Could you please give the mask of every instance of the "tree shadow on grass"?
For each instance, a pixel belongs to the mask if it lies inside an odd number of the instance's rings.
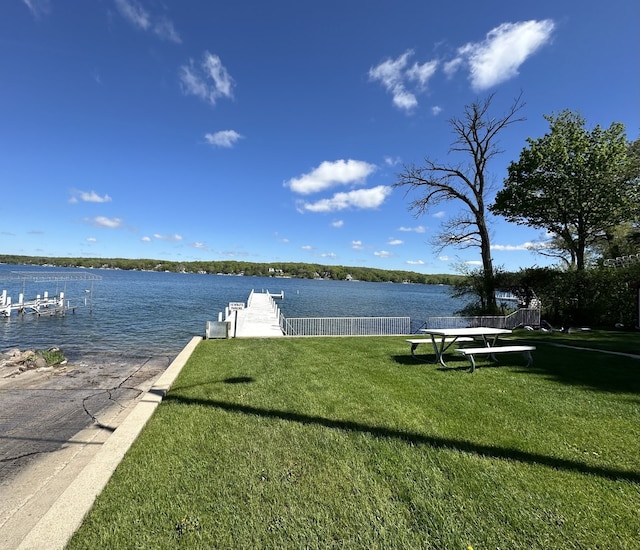
[[[254,382],[254,378],[253,377],[245,376],[239,376],[235,377],[230,377],[223,380],[222,382],[226,384],[244,384]]]
[[[572,349],[536,342],[537,350],[534,354],[534,364],[526,371],[545,376],[550,379],[565,384],[580,386],[599,391],[614,393],[640,394],[640,360],[595,350]]]
[[[465,371],[470,372],[471,368],[469,361],[460,361],[460,357],[454,357],[448,360],[445,357],[445,361],[448,366],[444,367],[438,363],[434,355],[425,354],[413,357],[409,355],[394,355],[391,357],[394,362],[401,365],[420,367],[429,366],[438,371],[452,372],[457,371]],[[476,361],[477,369],[485,368],[492,368],[506,366],[497,362],[493,362],[483,359]]]
[[[366,433],[378,438],[399,440],[416,445],[425,445],[437,449],[447,449],[470,453],[489,458],[511,460],[534,465],[542,465],[555,469],[576,472],[589,475],[594,475],[616,481],[628,481],[640,484],[640,472],[594,466],[575,461],[512,449],[474,443],[466,441],[427,435],[374,426],[347,420],[338,420],[294,412],[274,410],[209,399],[188,398],[171,392],[164,401],[188,405],[206,406],[230,412],[294,422],[304,425],[314,425],[351,432]]]
[[[415,358],[410,355],[393,355],[392,358],[394,362],[401,365],[414,366],[421,366],[430,365],[435,366],[435,356],[423,355],[417,355]]]
[[[542,375],[556,382],[612,393],[640,394],[640,360],[623,355],[587,349],[575,349],[537,341],[521,341],[525,343],[535,345],[538,349],[533,353],[534,361],[530,367],[524,367],[522,361],[512,360],[493,362],[486,360],[477,360],[477,370],[490,368],[511,367],[521,368],[523,374],[531,374]],[[440,371],[470,371],[468,362],[461,364],[458,357],[445,358],[446,362],[452,366],[443,367],[437,363],[434,354],[424,354],[413,357],[409,354],[404,355],[393,355],[391,360],[401,365],[421,367],[430,365]]]

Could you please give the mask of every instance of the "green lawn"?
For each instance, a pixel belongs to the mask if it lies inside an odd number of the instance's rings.
[[[468,373],[468,362],[452,357],[450,370],[412,359],[405,338],[391,337],[208,340],[199,345],[166,398],[128,454],[68,547],[73,548],[268,548],[501,549],[635,549],[640,548],[640,360],[552,346],[538,340],[534,366],[526,370],[521,356],[501,356],[500,367],[481,360],[475,374]]]

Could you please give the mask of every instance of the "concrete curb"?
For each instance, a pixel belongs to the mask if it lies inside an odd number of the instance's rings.
[[[98,452],[79,474],[18,546],[18,550],[63,549],[82,522],[97,497],[102,491],[126,453],[138,436],[173,383],[202,338],[194,336],[122,423],[105,442]]]

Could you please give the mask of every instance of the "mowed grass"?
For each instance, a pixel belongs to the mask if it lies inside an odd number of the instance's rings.
[[[521,356],[501,356],[500,367],[481,360],[475,374],[468,373],[468,362],[449,355],[451,369],[412,359],[405,338],[391,337],[208,340],[200,344],[72,540],[68,548],[297,548],[546,549],[640,548],[640,360],[550,346],[538,340],[534,366],[526,370]]]

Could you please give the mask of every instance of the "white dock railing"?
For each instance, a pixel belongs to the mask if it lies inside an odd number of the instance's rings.
[[[405,335],[410,334],[410,317],[330,317],[308,318],[285,318],[281,313],[280,318],[280,325],[285,335],[292,336],[358,336]]]
[[[477,327],[481,326],[486,327],[512,329],[519,326],[539,326],[541,321],[541,313],[540,309],[526,308],[521,308],[509,315],[505,316],[471,316],[449,317],[429,317],[425,324],[426,328],[460,328]]]

